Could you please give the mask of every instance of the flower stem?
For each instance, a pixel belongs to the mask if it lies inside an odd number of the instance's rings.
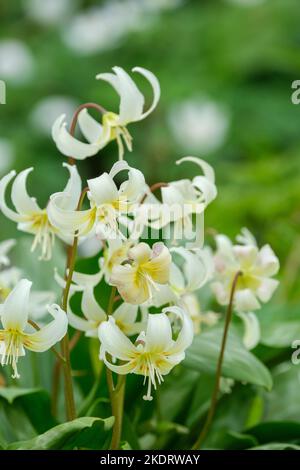
[[[242,272],[238,271],[235,275],[233,279],[231,288],[230,297],[229,303],[227,309],[223,334],[220,352],[217,365],[214,388],[212,394],[211,402],[209,411],[206,420],[199,436],[192,448],[194,450],[198,450],[202,444],[208,433],[210,429],[212,422],[216,409],[218,397],[223,362],[227,339],[230,323],[232,318],[233,308],[233,304],[234,296],[238,280],[240,275],[242,275]]]
[[[106,366],[106,375],[109,394],[112,409],[112,413],[115,418],[111,442],[110,447],[111,450],[117,450],[119,447],[121,437],[123,416],[124,401],[126,378],[127,377],[120,375],[118,379],[116,387],[114,384],[112,371]],[[107,310],[107,314],[111,315],[113,311],[114,302],[116,301],[116,287],[112,287]]]
[[[65,385],[65,402],[67,419],[70,421],[76,418],[76,413],[74,397],[72,377],[70,354],[69,335],[67,331],[67,333],[61,342],[61,350],[65,361],[63,369]],[[63,291],[62,302],[62,309],[67,313],[68,305],[68,301],[75,265],[78,243],[78,238],[77,234],[74,238],[73,243],[68,253],[66,271],[66,284]],[[79,200],[77,210],[80,210],[85,196],[89,188],[85,188],[82,192]]]

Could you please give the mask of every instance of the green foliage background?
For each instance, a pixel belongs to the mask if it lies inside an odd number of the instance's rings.
[[[292,81],[299,78],[300,13],[298,0],[267,0],[253,7],[243,7],[224,0],[186,0],[178,8],[162,11],[149,25],[129,34],[114,48],[84,56],[77,55],[62,43],[61,34],[64,24],[47,26],[39,24],[26,15],[25,2],[2,0],[0,4],[0,39],[19,38],[31,49],[35,62],[33,78],[21,87],[7,81],[7,104],[0,107],[0,136],[11,140],[17,153],[13,166],[17,171],[34,165],[29,191],[45,204],[50,194],[62,188],[67,174],[61,170],[62,159],[50,137],[39,134],[29,119],[30,112],[38,101],[50,95],[68,95],[80,102],[96,101],[112,109],[117,105],[115,94],[94,79],[95,75],[116,65],[129,69],[136,65],[151,69],[161,81],[162,97],[158,109],[144,122],[131,126],[135,150],[127,156],[128,162],[144,171],[148,184],[182,177],[182,168],[175,167],[175,161],[185,153],[174,141],[168,123],[168,113],[171,106],[183,100],[205,95],[229,109],[231,118],[229,132],[223,145],[206,158],[215,168],[219,195],[206,212],[206,226],[233,237],[244,225],[254,232],[260,243],[269,242],[281,260],[281,287],[270,304],[258,313],[262,328],[262,342],[248,358],[241,344],[228,351],[226,375],[236,380],[231,393],[222,396],[213,428],[206,442],[207,447],[236,449],[263,446],[274,448],[291,448],[300,442],[299,368],[291,363],[291,342],[300,337],[299,307],[300,289],[299,273],[300,261],[300,187],[299,180],[300,158],[300,107],[291,103]],[[93,388],[94,378],[99,376],[98,345],[82,339],[72,354],[75,376],[77,404],[82,416],[72,429],[66,425],[56,429],[54,436],[35,437],[63,421],[62,399],[57,421],[50,414],[51,373],[53,359],[50,353],[22,361],[22,379],[17,389],[0,388],[0,445],[15,448],[98,448],[107,446],[110,423],[110,413],[104,377]],[[126,412],[123,438],[124,448],[189,448],[193,442],[208,407],[217,352],[209,349],[219,336],[218,329],[201,334],[189,353],[185,366],[177,368],[167,379],[153,403],[143,404],[141,378],[129,377],[126,398]],[[15,264],[24,268],[39,288],[54,288],[52,279],[53,265],[62,266],[60,247],[49,266],[29,257],[29,239],[15,232],[15,225],[1,216],[1,239],[20,236],[14,255]],[[112,143],[98,156],[88,159],[79,165],[84,177],[92,176],[110,168],[117,156],[116,146]],[[79,0],[73,4],[78,11],[104,2]],[[95,259],[81,262],[83,269],[96,269]],[[239,323],[235,322],[232,341],[239,341]],[[270,369],[274,383],[271,392],[271,378],[257,357]],[[107,293],[98,294],[103,306],[107,301]],[[192,176],[193,167],[186,166],[186,174]],[[204,293],[204,304],[210,302],[209,293]],[[97,433],[101,440],[91,439]],[[42,412],[34,412],[37,405]]]

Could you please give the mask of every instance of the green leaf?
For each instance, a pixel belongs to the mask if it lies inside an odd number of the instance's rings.
[[[39,450],[56,449],[54,450],[81,448],[100,449],[105,448],[109,435],[108,431],[112,428],[115,419],[112,417],[106,419],[86,417],[83,418],[79,418],[70,422],[56,426],[48,431],[32,439],[25,441],[15,442],[9,445],[7,449],[16,450]]]
[[[284,347],[291,347],[292,342],[296,339],[300,338],[300,333],[299,310],[298,306],[293,306],[281,305],[277,306],[273,305],[265,306],[259,316],[261,328],[261,343],[267,346],[279,348]]]
[[[1,387],[0,390],[0,397],[4,398],[9,404],[13,404],[14,400],[21,397],[32,394],[43,392],[41,389],[35,388],[28,388],[6,387]]]
[[[272,378],[270,373],[266,367],[251,353],[244,347],[241,340],[235,332],[229,332],[224,358],[222,371],[222,375],[239,381],[262,386],[269,390],[272,388]],[[213,374],[216,372],[217,363],[220,352],[220,347],[223,333],[222,329],[218,327],[207,331],[195,337],[193,344],[188,350],[183,365],[188,368],[201,372],[205,372]]]
[[[247,450],[300,450],[300,446],[294,444],[284,443],[271,443],[263,445],[254,447],[253,447]]]
[[[260,444],[265,444],[276,441],[280,442],[289,441],[300,440],[300,423],[285,421],[287,422],[268,422],[262,423],[258,425],[247,430],[247,434],[251,434],[257,439]]]

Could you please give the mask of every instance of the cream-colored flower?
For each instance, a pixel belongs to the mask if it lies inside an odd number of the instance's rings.
[[[68,324],[66,313],[62,311],[58,305],[52,305],[48,307],[48,312],[53,316],[54,320],[38,331],[31,332],[32,328],[28,325],[29,307],[29,296],[32,283],[25,279],[21,279],[5,301],[1,306],[0,317],[3,329],[0,329],[0,347],[1,365],[11,365],[13,370],[13,378],[20,378],[17,367],[19,357],[25,355],[25,349],[37,352],[44,352],[50,348],[64,337],[66,333]]]
[[[188,179],[184,179],[170,182],[165,186],[161,188],[162,203],[152,194],[148,194],[144,202],[138,209],[138,215],[140,222],[154,229],[167,229],[169,224],[173,224],[173,237],[174,241],[189,240],[191,247],[200,248],[203,244],[203,214],[206,208],[215,198],[217,194],[214,171],[212,167],[202,159],[194,157],[184,157],[176,162],[178,165],[185,162],[192,162],[199,166],[203,171],[203,175],[195,176],[192,180]]]
[[[113,73],[106,73],[98,74],[96,78],[107,82],[113,87],[120,97],[120,102],[119,113],[109,112],[104,112],[101,124],[88,114],[87,109],[83,109],[79,114],[78,119],[78,123],[82,133],[88,143],[81,142],[70,134],[67,129],[67,124],[65,120],[65,115],[59,116],[53,125],[52,134],[54,140],[58,148],[64,155],[81,160],[96,154],[112,140],[116,140],[119,148],[119,156],[122,160],[124,153],[124,149],[123,140],[130,152],[132,149],[132,138],[128,131],[126,126],[130,123],[140,121],[147,117],[156,107],[160,97],[160,88],[158,80],[152,72],[140,67],[136,67],[131,70],[137,72],[145,77],[152,87],[154,96],[152,104],[148,110],[144,111],[145,98],[129,75],[120,67],[113,67]]]
[[[130,215],[135,205],[144,193],[146,186],[143,174],[138,170],[129,166],[127,162],[123,161],[113,165],[111,171],[93,179],[88,180],[88,186],[89,190],[88,194],[90,209],[77,211],[62,207],[62,203],[66,198],[65,193],[57,193],[51,196],[48,208],[48,214],[51,224],[67,236],[73,236],[76,234],[79,236],[97,234],[99,238],[105,239],[124,238],[120,229],[120,217]],[[123,170],[128,171],[128,179],[121,184],[119,189],[113,179]]]
[[[22,271],[19,269],[15,267],[11,267],[0,272],[0,303],[4,302],[4,301],[15,286],[22,276]]]
[[[100,357],[110,369],[118,374],[125,374],[132,373],[144,376],[146,382],[148,378],[148,386],[147,393],[143,398],[146,400],[152,400],[151,392],[152,384],[156,391],[157,386],[163,382],[163,376],[169,373],[175,365],[179,364],[185,357],[185,350],[191,345],[193,338],[193,326],[190,319],[183,310],[177,307],[171,307],[164,309],[160,314],[149,314],[146,331],[141,333],[134,344],[121,331],[115,323],[114,318],[110,317],[108,321],[100,324],[99,331],[99,338],[101,343],[100,352]],[[174,314],[180,318],[182,326],[176,340],[172,340],[172,329],[168,313]],[[120,365],[114,364],[109,361],[107,354],[123,362]]]
[[[141,304],[151,298],[153,289],[157,289],[157,284],[166,284],[169,279],[171,260],[170,252],[164,244],[160,242],[155,243],[151,249],[147,244],[142,242],[128,250],[128,258],[123,264],[113,267],[110,280],[110,284],[117,287],[120,294],[126,302],[134,304]]]
[[[17,223],[17,226],[20,231],[26,232],[34,235],[31,251],[34,251],[39,245],[41,252],[40,259],[49,260],[52,255],[52,249],[56,235],[64,239],[59,231],[55,229],[49,220],[46,208],[42,210],[37,203],[35,198],[29,196],[26,187],[26,182],[28,175],[34,168],[30,168],[20,172],[17,176],[15,171],[12,171],[1,179],[0,184],[0,208],[5,216]],[[66,164],[62,164],[68,169],[70,176],[67,185],[61,195],[60,203],[62,208],[71,210],[76,208],[81,192],[81,180],[76,167]],[[10,209],[7,204],[5,198],[5,194],[9,183],[15,177],[11,192],[11,197],[15,210]]]
[[[257,246],[255,238],[247,229],[243,229],[241,233],[237,238],[238,244],[233,245],[231,241],[224,235],[218,235],[216,238],[217,248],[214,259],[215,265],[215,280],[211,285],[212,290],[216,296],[218,302],[222,305],[227,305],[229,302],[233,280],[237,272],[242,272],[237,282],[234,297],[234,307],[238,315],[244,323],[244,344],[250,350],[258,344],[260,337],[260,327],[259,322],[252,310],[258,310],[262,303],[268,302],[272,296],[279,283],[278,281],[272,278],[279,271],[279,261],[269,245],[264,245],[260,250]]]
[[[218,313],[211,311],[203,312],[200,305],[199,301],[196,295],[191,293],[192,294],[185,294],[181,299],[182,306],[190,317],[193,323],[194,331],[195,335],[200,333],[202,329],[202,324],[210,327],[215,325],[218,321],[220,317]]]

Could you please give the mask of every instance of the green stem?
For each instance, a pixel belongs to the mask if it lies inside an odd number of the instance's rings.
[[[110,447],[111,450],[116,450],[119,448],[122,430],[123,413],[124,405],[124,401],[126,380],[126,376],[119,375],[118,380],[116,387],[114,386],[113,375],[111,370],[106,366],[106,372],[107,382],[110,400],[111,401],[112,413],[115,418],[111,442]],[[110,315],[112,314],[116,295],[116,287],[112,287],[109,301],[107,310],[107,314]]]
[[[64,375],[64,384],[66,412],[67,418],[70,421],[76,418],[76,413],[73,387],[70,354],[69,336],[68,331],[61,342],[61,350],[65,360],[63,369]],[[75,265],[78,243],[78,236],[75,236],[67,257],[66,276],[66,284],[63,291],[62,302],[62,309],[67,313],[68,305],[68,301]],[[80,210],[85,196],[89,188],[85,188],[82,192],[78,205],[77,210]]]
[[[210,407],[207,417],[201,432],[198,438],[192,448],[194,450],[198,450],[202,444],[208,433],[210,429],[212,422],[216,409],[218,397],[223,362],[227,339],[230,323],[232,318],[233,308],[233,304],[234,296],[239,276],[243,274],[239,270],[235,275],[233,279],[231,288],[230,297],[229,303],[227,309],[223,334],[220,353],[219,355],[215,379],[214,389],[213,389]]]

